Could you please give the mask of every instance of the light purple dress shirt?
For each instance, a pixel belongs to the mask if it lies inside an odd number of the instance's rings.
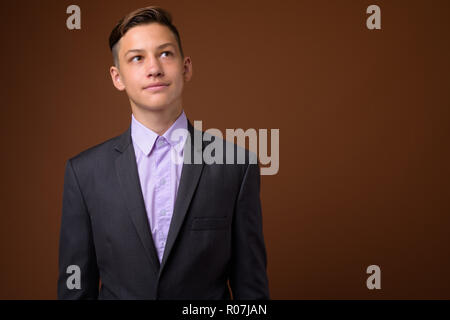
[[[175,154],[183,159],[183,147],[185,143],[187,134],[187,120],[184,110],[180,115],[169,129],[161,136],[145,126],[137,120],[132,113],[131,133],[136,159],[140,182],[150,227],[158,257],[161,263],[163,255],[173,211],[182,169],[182,161],[172,161]],[[186,134],[178,135],[171,135],[177,129],[182,129]],[[177,136],[177,141],[170,140]]]

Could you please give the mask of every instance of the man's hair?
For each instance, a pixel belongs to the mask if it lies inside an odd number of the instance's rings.
[[[112,31],[109,38],[109,46],[112,53],[115,65],[118,66],[119,61],[118,54],[118,43],[128,30],[136,26],[145,24],[156,23],[166,26],[170,29],[175,36],[182,58],[184,58],[184,54],[182,49],[180,36],[176,27],[172,23],[172,18],[169,12],[157,6],[150,6],[138,9],[128,14],[119,21]]]

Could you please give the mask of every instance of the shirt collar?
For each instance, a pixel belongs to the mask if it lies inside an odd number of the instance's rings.
[[[134,114],[132,114],[131,129],[131,135],[134,143],[136,143],[143,153],[148,156],[152,149],[156,141],[159,137],[157,133],[150,129],[145,126],[134,117]],[[188,132],[187,118],[183,109],[180,115],[166,132],[162,135],[166,140],[173,147],[175,147],[182,142],[182,146],[176,148],[180,154],[183,150],[184,143],[185,143]],[[183,130],[177,130],[178,129],[185,129]],[[174,133],[176,129],[177,131]]]

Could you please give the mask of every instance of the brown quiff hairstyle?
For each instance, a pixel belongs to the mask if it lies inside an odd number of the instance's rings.
[[[109,38],[109,46],[113,55],[114,63],[117,67],[119,62],[118,55],[118,43],[128,30],[139,25],[153,23],[158,23],[168,27],[172,32],[174,34],[177,41],[180,52],[182,58],[184,58],[184,54],[182,48],[180,36],[176,27],[172,23],[172,18],[169,12],[157,6],[150,6],[138,9],[124,16],[117,24],[112,31]]]

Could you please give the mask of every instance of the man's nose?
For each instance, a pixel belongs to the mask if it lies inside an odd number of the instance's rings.
[[[159,60],[155,57],[151,57],[153,58],[148,59],[147,71],[147,76],[151,76],[156,77],[163,75],[163,70]]]

